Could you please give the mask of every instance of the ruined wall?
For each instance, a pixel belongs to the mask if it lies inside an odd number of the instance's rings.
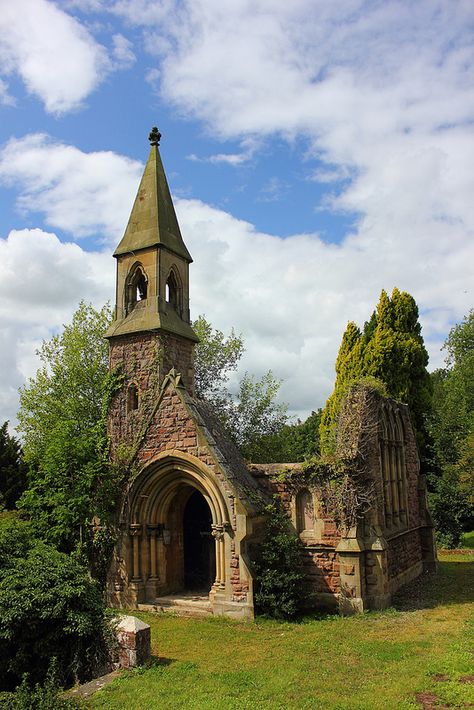
[[[339,555],[336,549],[341,537],[333,519],[329,517],[321,515],[315,492],[314,518],[312,530],[299,531],[299,535],[302,546],[302,564],[306,579],[305,597],[307,608],[322,606],[334,606],[337,602],[337,596],[340,591],[340,566]],[[267,495],[278,495],[293,524],[294,529],[298,533],[296,495],[292,487],[278,478],[279,471],[292,469],[297,472],[300,468],[299,464],[249,464],[249,470],[263,492]]]

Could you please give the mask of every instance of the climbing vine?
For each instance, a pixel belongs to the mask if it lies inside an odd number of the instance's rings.
[[[297,468],[284,468],[272,477],[276,483],[284,483],[286,488],[293,496],[306,487],[316,493],[324,515],[333,519],[339,530],[345,531],[354,526],[375,503],[375,490],[373,482],[367,471],[367,463],[370,453],[373,439],[377,434],[378,423],[376,398],[383,393],[378,383],[365,378],[348,386],[339,410],[334,444],[337,453],[310,457]]]

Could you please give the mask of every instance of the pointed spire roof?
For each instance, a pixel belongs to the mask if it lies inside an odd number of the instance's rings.
[[[150,152],[128,223],[123,237],[113,255],[117,256],[154,246],[161,246],[192,263],[192,258],[183,241],[174,208],[158,147],[161,135],[155,127],[150,134],[149,138],[151,145]]]

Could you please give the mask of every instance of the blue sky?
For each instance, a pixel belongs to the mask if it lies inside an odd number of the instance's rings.
[[[155,123],[163,134],[161,150],[185,240],[194,258],[191,276],[192,317],[202,312],[220,329],[242,331],[247,345],[241,369],[260,375],[269,368],[283,380],[282,397],[299,417],[323,404],[332,387],[334,359],[348,319],[362,324],[376,305],[381,289],[407,289],[418,301],[432,368],[443,363],[440,347],[449,329],[472,307],[474,208],[474,136],[474,5],[461,0],[381,1],[245,0],[17,0],[2,7],[0,19],[0,419],[15,419],[18,386],[37,368],[34,350],[69,318],[82,297],[99,305],[113,297],[114,266],[111,251],[122,235],[148,151],[147,133]]]

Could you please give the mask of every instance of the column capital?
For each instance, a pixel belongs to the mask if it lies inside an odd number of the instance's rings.
[[[164,526],[162,523],[155,523],[153,524],[147,524],[146,527],[146,531],[149,537],[160,537],[162,534]]]
[[[143,525],[140,523],[131,523],[129,527],[129,534],[132,536],[141,536],[143,533]]]

